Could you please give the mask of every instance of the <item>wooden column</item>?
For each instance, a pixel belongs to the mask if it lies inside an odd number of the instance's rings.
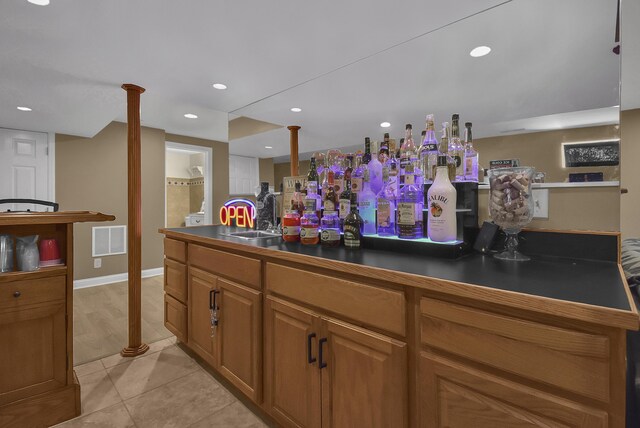
[[[290,130],[290,158],[291,172],[291,176],[298,176],[299,171],[298,148],[298,130],[302,128],[299,126],[289,126],[286,128]]]
[[[142,342],[141,333],[141,140],[140,117],[140,96],[146,89],[132,84],[125,84],[121,87],[127,91],[128,152],[128,317],[129,339],[128,346],[121,351],[121,355],[125,357],[133,357],[144,353],[150,348]]]

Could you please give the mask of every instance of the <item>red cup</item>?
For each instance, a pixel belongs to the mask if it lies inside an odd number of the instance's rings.
[[[40,267],[61,264],[61,260],[59,247],[56,239],[42,239],[39,244],[39,248],[40,260],[39,265]]]

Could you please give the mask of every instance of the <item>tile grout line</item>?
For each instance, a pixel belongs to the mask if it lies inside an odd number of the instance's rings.
[[[209,414],[208,414],[194,422],[190,424],[185,428],[187,428],[191,427],[207,418],[211,417],[239,401],[236,397],[231,394],[235,400],[225,405],[221,408]],[[222,388],[229,393],[227,389],[223,387],[225,386],[220,385],[221,389]]]

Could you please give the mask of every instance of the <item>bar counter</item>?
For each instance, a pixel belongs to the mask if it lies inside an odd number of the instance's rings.
[[[353,250],[287,243],[280,238],[244,239],[228,235],[241,230],[218,225],[160,230],[165,236],[165,325],[176,337],[268,420],[282,427],[352,426],[387,427],[469,427],[519,426],[525,422],[532,426],[625,427],[625,331],[638,329],[638,316],[615,253],[617,235],[612,234],[602,258],[595,247],[574,252],[583,258],[558,257],[558,248],[548,251],[556,257],[535,255],[530,262],[505,262],[486,255],[472,254],[453,260],[376,249]]]

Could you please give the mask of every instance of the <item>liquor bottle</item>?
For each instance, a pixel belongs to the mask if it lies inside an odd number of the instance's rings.
[[[427,222],[428,230],[428,236],[432,241],[441,242],[454,241],[456,238],[457,225],[456,224],[456,190],[450,180],[447,159],[442,153],[438,158],[437,170],[435,179],[432,185],[427,192],[428,216]]]
[[[292,198],[291,203],[291,210],[297,211],[299,216],[303,215],[304,209],[304,198],[301,192],[301,183],[296,181],[295,186],[295,191]]]
[[[345,184],[343,192],[339,195],[339,210],[340,226],[340,230],[343,231],[344,229],[344,221],[347,216],[350,212],[352,191],[351,190],[351,178],[350,173],[345,180]]]
[[[376,193],[373,192],[370,185],[370,171],[365,169],[364,178],[363,190],[358,193],[358,203],[359,213],[362,218],[364,223],[363,230],[364,235],[376,235]]]
[[[338,194],[336,193],[334,179],[334,173],[331,169],[327,171],[328,183],[327,189],[323,196],[323,209],[326,211],[337,211],[338,207]]]
[[[285,242],[296,242],[300,240],[300,216],[297,210],[286,210],[283,218],[282,225],[282,237]]]
[[[371,161],[367,165],[368,170],[370,174],[370,183],[371,189],[376,195],[382,187],[383,182],[382,179],[382,169],[383,167],[377,156],[372,156]],[[376,153],[376,142],[372,142],[371,146],[372,148],[372,153]]]
[[[465,158],[465,180],[468,181],[478,182],[478,152],[474,149],[473,145],[472,130],[472,122],[465,122]]]
[[[256,198],[256,229],[261,230],[268,230],[276,227],[277,220],[275,214],[276,198],[274,194],[269,191],[269,182],[260,182],[261,192]]]
[[[385,165],[389,171],[389,184],[392,188],[397,195],[398,189],[398,178],[399,166],[398,161],[396,157],[396,148],[394,140],[390,140],[389,150],[390,156]]]
[[[316,161],[315,157],[311,157],[310,164],[310,168],[307,177],[307,184],[314,182],[316,183],[316,192],[318,189],[320,184],[320,180],[319,175],[317,171]]]
[[[370,139],[369,137],[365,137],[365,152],[362,158],[362,162],[365,166],[366,165],[370,162],[372,158],[371,151],[371,144]]]
[[[314,211],[319,219],[320,213],[320,209],[322,201],[321,197],[317,193],[317,182],[313,181],[307,182],[307,194],[304,200],[304,211]]]
[[[349,249],[359,249],[361,245],[361,240],[364,224],[363,220],[358,213],[357,198],[357,194],[352,193],[350,203],[350,212],[344,220],[344,239],[345,247]]]
[[[357,193],[361,192],[363,187],[364,173],[367,167],[362,164],[363,157],[362,154],[358,153],[355,156],[355,163],[352,170],[351,175],[351,186],[352,192]]]
[[[455,181],[455,170],[456,172],[455,162],[449,154],[449,133],[450,131],[448,122],[442,122],[442,131],[441,140],[438,149],[438,156],[442,155],[446,156],[449,178],[451,182]],[[435,178],[437,167],[437,163],[433,167],[433,175]]]
[[[319,243],[319,237],[318,233],[319,229],[319,220],[317,215],[315,211],[311,210],[305,210],[304,214],[300,220],[300,240],[303,245],[314,245]]]
[[[339,246],[340,242],[340,220],[336,211],[324,211],[320,226],[321,226],[321,245],[324,247],[335,247]]]
[[[332,169],[334,172],[334,186],[336,192],[339,196],[344,189],[344,169],[345,159],[344,155],[341,154],[336,156],[334,165],[333,165]]]
[[[406,168],[404,185],[401,189],[397,205],[397,223],[398,237],[405,239],[415,239],[423,237],[423,200],[424,198],[422,188],[415,185],[415,176],[413,173],[413,164],[409,163]]]
[[[451,137],[449,143],[449,154],[455,162],[455,181],[463,181],[465,176],[464,166],[465,168],[464,155],[464,148],[460,140],[459,125],[459,114],[452,114],[452,120]]]
[[[412,136],[412,127],[411,123],[406,125],[404,142],[401,144],[400,151],[400,187],[404,186],[404,177],[407,166],[411,161],[415,159],[416,149]]]
[[[389,171],[388,167],[383,167],[383,187],[377,195],[377,233],[381,236],[392,236],[396,234],[395,225],[396,195],[393,188],[389,184]]]
[[[383,166],[388,160],[390,156],[390,148],[389,133],[384,133],[383,141],[380,146],[380,149],[378,153],[378,159]]]
[[[428,114],[426,118],[427,131],[419,152],[419,158],[423,176],[423,183],[431,183],[435,176],[435,171],[437,160],[438,146],[437,148],[438,143],[435,134],[434,118],[433,114]]]

